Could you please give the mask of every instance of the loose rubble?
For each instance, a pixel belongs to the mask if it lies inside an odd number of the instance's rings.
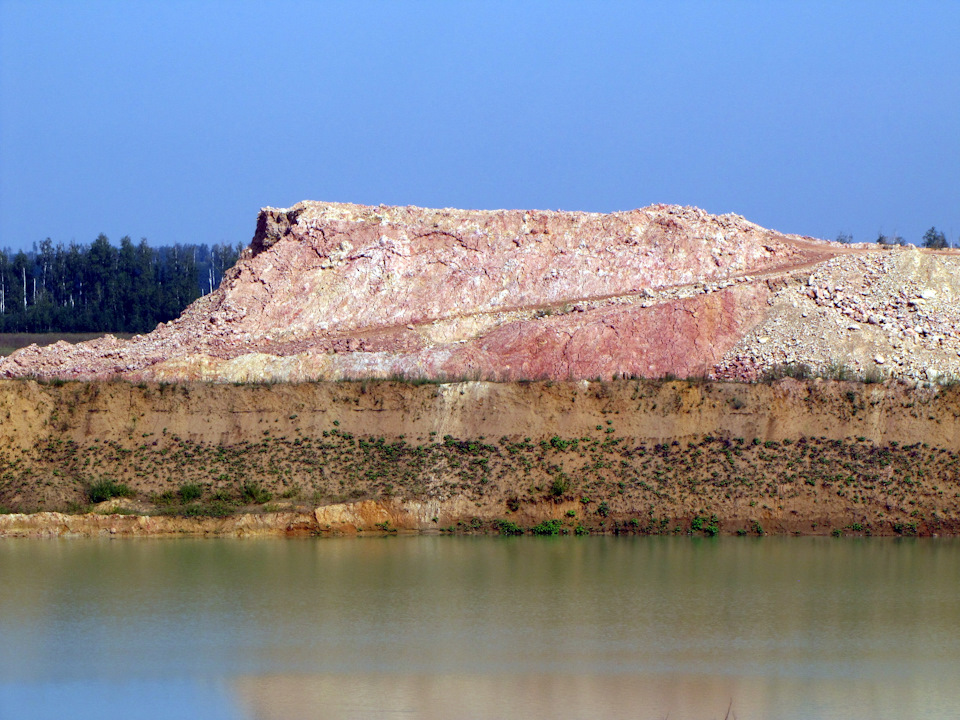
[[[945,382],[960,378],[960,306],[960,255],[953,253],[934,253],[911,247],[839,256],[818,265],[804,275],[795,273],[771,299],[771,314],[729,351],[711,374],[717,378],[754,380],[778,366],[807,366],[810,373],[827,376],[846,373],[851,377],[879,379],[890,377],[922,382]]]

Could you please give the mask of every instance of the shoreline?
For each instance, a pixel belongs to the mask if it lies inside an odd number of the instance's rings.
[[[600,522],[569,516],[570,511],[551,503],[538,507],[523,508],[505,517],[458,519],[442,510],[447,525],[440,525],[440,517],[425,519],[424,512],[438,512],[435,508],[419,503],[364,501],[319,507],[312,511],[258,512],[240,512],[224,517],[190,517],[170,515],[92,512],[74,514],[57,512],[11,513],[0,515],[0,539],[23,538],[67,538],[76,537],[147,538],[202,537],[206,538],[301,537],[341,537],[409,535],[490,536],[624,536],[643,537],[664,536],[709,538],[714,537],[871,537],[904,538],[960,537],[960,523],[952,522],[936,528],[889,523],[885,525],[865,527],[858,523],[816,523],[802,531],[797,524],[787,524],[768,517],[764,523],[754,519],[695,515],[663,523],[660,519],[643,523],[637,518],[606,518]]]

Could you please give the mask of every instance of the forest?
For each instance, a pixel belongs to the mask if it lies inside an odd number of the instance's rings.
[[[128,237],[122,238],[117,248],[102,234],[88,245],[72,243],[66,246],[47,239],[27,251],[0,250],[0,332],[46,333],[51,332],[117,332],[140,333],[150,331],[159,323],[175,319],[194,300],[218,287],[225,273],[237,260],[243,246],[192,244],[152,247],[143,238],[137,245]]]

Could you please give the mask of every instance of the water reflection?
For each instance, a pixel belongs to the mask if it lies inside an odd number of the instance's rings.
[[[621,718],[625,720],[704,719],[725,717],[745,719],[818,718],[825,720],[852,718],[955,717],[957,697],[931,681],[918,679],[890,684],[870,681],[812,680],[686,675],[682,676],[560,675],[525,674],[505,676],[467,676],[445,675],[415,676],[362,675],[340,676],[262,676],[237,679],[234,684],[239,703],[257,720],[287,720],[303,718],[378,718],[402,716],[435,720],[454,718],[491,718],[560,719]]]
[[[111,688],[152,687],[166,683],[220,689],[227,717],[371,717],[398,714],[414,717],[538,717],[723,718],[731,701],[737,718],[957,717],[960,706],[960,647],[955,638],[960,619],[960,543],[949,539],[912,541],[794,538],[695,540],[684,538],[412,538],[275,541],[4,541],[0,547],[0,706],[23,707],[28,688]],[[177,717],[153,697],[154,717]]]

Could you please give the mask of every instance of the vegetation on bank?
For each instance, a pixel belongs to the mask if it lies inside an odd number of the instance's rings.
[[[317,435],[279,435],[266,428],[258,440],[228,445],[194,441],[174,435],[144,433],[133,445],[95,440],[86,445],[54,437],[29,448],[0,448],[0,506],[13,511],[53,510],[86,511],[92,504],[120,496],[149,504],[151,512],[192,517],[223,516],[243,511],[300,508],[365,499],[447,499],[458,496],[475,503],[478,516],[438,531],[549,535],[600,532],[651,534],[689,533],[710,536],[722,533],[817,532],[852,533],[912,535],[960,531],[960,454],[924,444],[878,446],[861,437],[839,440],[805,436],[780,442],[756,438],[701,436],[683,442],[651,443],[620,435],[613,420],[607,420],[587,436],[533,440],[527,437],[474,438],[430,437],[417,439],[359,436],[340,430],[337,421]],[[555,518],[539,519],[532,509],[555,506]],[[499,518],[489,520],[491,506]]]

